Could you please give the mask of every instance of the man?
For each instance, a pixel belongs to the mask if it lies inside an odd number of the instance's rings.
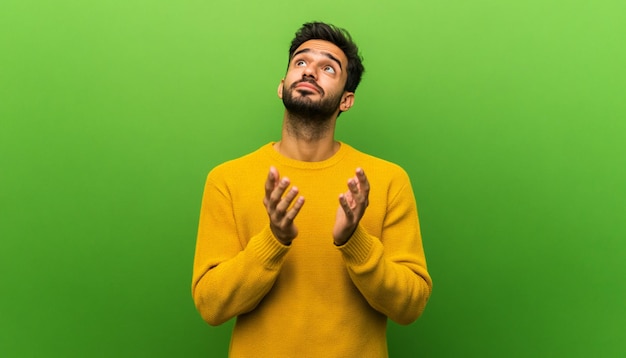
[[[298,30],[290,48],[288,69],[277,90],[285,106],[281,141],[262,146],[255,152],[216,167],[208,175],[202,203],[192,282],[192,294],[198,311],[209,324],[218,325],[236,317],[230,348],[230,357],[387,357],[386,333],[387,317],[403,325],[413,322],[422,312],[431,292],[432,283],[426,267],[413,192],[406,172],[396,165],[370,156],[334,139],[335,126],[338,115],[352,107],[363,70],[357,47],[345,30],[323,23],[308,23]]]

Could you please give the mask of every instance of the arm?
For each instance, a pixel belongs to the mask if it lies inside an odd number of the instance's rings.
[[[244,245],[237,231],[235,215],[228,190],[210,174],[207,180],[203,197],[193,271],[192,294],[196,307],[203,318],[211,325],[218,325],[236,316],[253,310],[272,287],[280,271],[288,246],[276,238],[290,238],[289,233],[297,233],[293,221],[303,203],[303,198],[299,198],[292,209],[286,210],[298,191],[291,190],[284,198],[282,196],[288,184],[288,180],[279,181],[278,174],[273,168],[266,182],[266,195],[264,202],[270,216],[270,223]]]
[[[377,238],[367,233],[359,223],[345,243],[338,247],[342,254],[352,281],[372,307],[400,324],[408,324],[417,319],[423,310],[430,295],[432,287],[432,282],[427,270],[419,229],[416,205],[410,183],[407,176],[405,182],[393,195],[387,204],[381,237]],[[361,188],[370,189],[366,177],[360,178],[357,170],[358,186],[355,190],[349,185],[349,190],[356,199],[352,206],[356,213],[359,200],[365,202],[357,196],[369,194]],[[347,210],[345,204],[340,202],[343,211]],[[338,211],[338,224],[340,215]]]

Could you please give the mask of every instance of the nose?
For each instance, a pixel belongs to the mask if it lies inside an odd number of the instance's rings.
[[[313,64],[308,64],[304,70],[303,73],[303,78],[305,77],[309,77],[315,79],[317,78],[317,75],[315,67]]]

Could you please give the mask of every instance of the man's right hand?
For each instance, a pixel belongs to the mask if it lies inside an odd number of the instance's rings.
[[[270,227],[274,235],[279,241],[285,245],[290,245],[292,241],[298,234],[298,230],[293,222],[304,203],[304,197],[300,196],[296,199],[299,190],[294,186],[285,194],[286,189],[288,188],[290,183],[288,177],[280,178],[277,168],[271,167],[265,185],[265,197],[263,201],[270,219]]]

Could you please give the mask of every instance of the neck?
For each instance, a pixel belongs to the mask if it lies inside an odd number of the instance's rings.
[[[275,149],[280,153],[289,158],[297,160],[310,162],[321,161],[328,159],[334,155],[340,148],[340,143],[334,140],[334,134],[336,117],[332,117],[327,120],[319,121],[304,120],[300,118],[294,118],[286,111],[283,121],[282,137],[280,141],[275,144]]]

